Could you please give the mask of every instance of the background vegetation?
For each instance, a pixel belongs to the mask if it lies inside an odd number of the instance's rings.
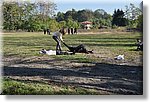
[[[12,31],[19,31],[17,30],[24,31],[41,31],[48,28],[52,31],[54,31],[62,27],[70,28],[71,27],[82,28],[81,22],[86,21],[91,21],[93,24],[93,29],[103,28],[104,26],[108,28],[115,28],[121,26],[123,26],[129,28],[135,28],[142,31],[142,25],[143,21],[142,16],[142,10],[139,8],[134,6],[134,4],[130,4],[128,7],[126,4],[126,9],[125,11],[118,9],[114,10],[114,14],[112,15],[108,14],[105,10],[101,9],[98,9],[94,11],[87,9],[85,9],[77,11],[75,9],[69,10],[66,12],[58,12],[56,15],[55,10],[57,9],[57,5],[51,1],[47,2],[30,3],[30,2],[25,1],[23,2],[12,2],[6,3],[8,2],[3,2],[3,15],[4,19],[3,26],[3,30]]]

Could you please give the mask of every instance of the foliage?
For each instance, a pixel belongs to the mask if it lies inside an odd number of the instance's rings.
[[[139,30],[143,32],[143,15],[140,15],[138,18],[138,22],[137,27]]]
[[[59,27],[62,28],[62,27],[66,27],[66,21],[60,21],[59,23]]]
[[[113,15],[112,24],[113,25],[120,26],[124,26],[128,25],[128,21],[124,16],[124,12],[122,10],[118,9],[117,11],[115,10]]]
[[[94,11],[87,9],[85,9],[77,11],[74,9],[70,10],[69,10],[65,13],[58,12],[57,15],[56,19],[59,23],[61,21],[65,21],[67,22],[66,27],[77,27],[78,29],[79,25],[80,27],[79,22],[88,21],[94,22],[93,23],[93,27],[96,28],[100,27],[101,26],[111,26],[111,22],[112,18],[110,14],[106,14],[108,13],[102,9],[98,9]]]
[[[138,25],[138,21],[139,23],[138,19],[141,14],[142,16],[142,10],[139,8],[134,6],[134,4],[130,3],[130,4],[128,7],[126,4],[125,8],[126,6],[125,14],[125,18],[127,18],[129,22],[128,27],[131,28],[136,28]]]
[[[76,11],[75,9],[69,10],[64,13],[62,12],[58,12],[55,16],[56,4],[51,1],[47,1],[31,3],[26,1],[22,2],[3,2],[2,6],[3,10],[3,15],[4,19],[3,24],[3,29],[6,30],[13,30],[17,31],[19,30],[31,32],[36,31],[41,31],[48,28],[52,31],[54,31],[62,27],[69,28],[73,27],[74,28],[79,28],[83,25],[79,25],[84,21],[91,21],[94,29],[97,28],[95,29],[106,27],[106,28],[110,27],[121,26],[128,26],[128,28],[140,28],[142,29],[140,25],[143,25],[139,23],[142,23],[139,16],[143,13],[142,12],[139,8],[134,6],[134,4],[129,4],[131,5],[127,6],[125,11],[119,9],[114,11],[113,15],[108,14],[105,10],[101,9],[98,9],[94,11],[87,9],[80,10]]]
[[[126,4],[125,8],[126,7],[125,13],[125,17],[130,20],[134,20],[138,18],[138,16],[142,14],[142,10],[139,8],[134,6],[134,4],[130,3],[130,5],[128,7]]]
[[[59,23],[54,19],[52,19],[49,24],[48,27],[49,29],[50,27],[51,31],[55,31],[59,29]]]
[[[19,2],[3,2],[2,9],[3,7],[3,14],[4,20],[3,25],[3,29],[8,30],[17,30],[34,31],[41,31],[43,27],[48,27],[49,23],[51,22],[50,19],[54,14],[55,8],[56,10],[56,5],[53,3],[49,1],[41,3],[32,3],[25,1],[21,3]]]
[[[67,22],[66,26],[69,28],[73,27],[74,28],[79,28],[79,26],[78,22],[71,20],[73,19],[68,19]]]

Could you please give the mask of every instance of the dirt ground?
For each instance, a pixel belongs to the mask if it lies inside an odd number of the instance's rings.
[[[71,85],[79,87],[89,88],[91,89],[95,89],[99,91],[105,91],[112,94],[139,94],[143,94],[143,67],[141,66],[137,66],[135,65],[137,64],[128,62],[129,63],[122,63],[116,64],[119,63],[114,61],[114,63],[113,64],[103,63],[79,63],[71,61],[55,60],[57,59],[52,58],[49,56],[42,56],[38,57],[32,57],[24,58],[10,57],[6,58],[5,56],[2,60],[3,60],[4,69],[3,67],[3,74],[5,77],[9,77],[13,79],[24,80],[30,80],[47,82],[47,83],[51,82],[59,84]],[[111,61],[107,59],[106,59],[104,60],[107,61]],[[114,60],[112,59],[111,59],[112,62]]]

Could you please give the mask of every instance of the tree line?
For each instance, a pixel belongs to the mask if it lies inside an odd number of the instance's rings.
[[[75,27],[77,26],[78,27],[76,24],[76,23],[78,24],[80,22],[89,21],[93,22],[93,28],[98,28],[98,27],[103,25],[106,26],[111,26],[111,24],[112,16],[102,9],[98,9],[94,11],[87,9],[77,11],[74,9],[67,11],[66,13],[60,12],[57,13],[56,18],[56,19],[59,23],[60,21],[67,22],[69,21],[71,25],[71,21],[73,21],[75,22],[74,23],[73,25],[73,22],[72,23],[72,26]],[[70,28],[70,25],[66,25],[69,26]],[[81,28],[81,25],[80,26]]]
[[[2,9],[3,7],[3,29],[6,30],[14,30],[33,31],[40,31],[45,28],[51,26],[48,24],[55,23],[56,23],[55,19],[53,19],[53,17],[55,13],[56,8],[56,4],[50,1],[48,2],[43,2],[31,3],[26,1],[24,2],[3,2]],[[55,29],[54,27],[53,29]]]
[[[123,26],[127,27],[128,28],[136,28],[140,30],[142,30],[143,24],[143,18],[141,9],[140,9],[132,4],[128,6],[126,6],[126,10],[124,11],[120,9],[115,9],[113,15],[108,14],[105,10],[101,9],[98,9],[94,11],[87,9],[80,10],[76,11],[75,9],[69,10],[66,12],[59,12],[56,14],[55,12],[57,8],[56,4],[50,1],[44,2],[39,2],[31,3],[26,1],[24,2],[12,2],[6,3],[8,2],[3,2],[2,6],[3,10],[3,29],[11,31],[12,30],[19,31],[17,30],[28,31],[41,31],[48,28],[52,31],[54,31],[61,27],[72,28],[70,27],[78,28],[82,28],[81,22],[87,21],[91,21],[93,23],[92,26],[93,29],[98,29],[104,26],[112,28]]]

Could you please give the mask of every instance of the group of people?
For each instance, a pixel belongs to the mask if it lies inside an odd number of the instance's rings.
[[[44,29],[44,34],[48,33],[46,34],[50,35],[50,29]]]
[[[77,28],[71,28],[73,27],[67,29],[68,34],[77,34],[78,33]],[[50,29],[45,29],[43,30],[44,32],[45,35],[47,33],[49,36],[50,34]]]
[[[77,28],[71,28],[73,27],[69,28],[68,29],[68,34],[77,34]]]
[[[56,42],[57,43],[56,46],[56,55],[60,55],[62,52],[61,41],[69,50],[69,51],[74,53],[74,54],[78,52],[79,53],[88,53],[86,54],[91,53],[93,53],[93,50],[89,51],[87,50],[83,44],[81,44],[75,47],[69,46],[65,43],[62,37],[64,35],[65,35],[66,32],[64,28],[62,28],[57,31],[53,33],[52,37]],[[143,42],[139,39],[137,39],[137,50],[139,50],[143,51]],[[44,34],[46,34],[47,31],[47,34],[51,35],[50,34],[50,30],[48,29],[46,30],[44,30]]]

